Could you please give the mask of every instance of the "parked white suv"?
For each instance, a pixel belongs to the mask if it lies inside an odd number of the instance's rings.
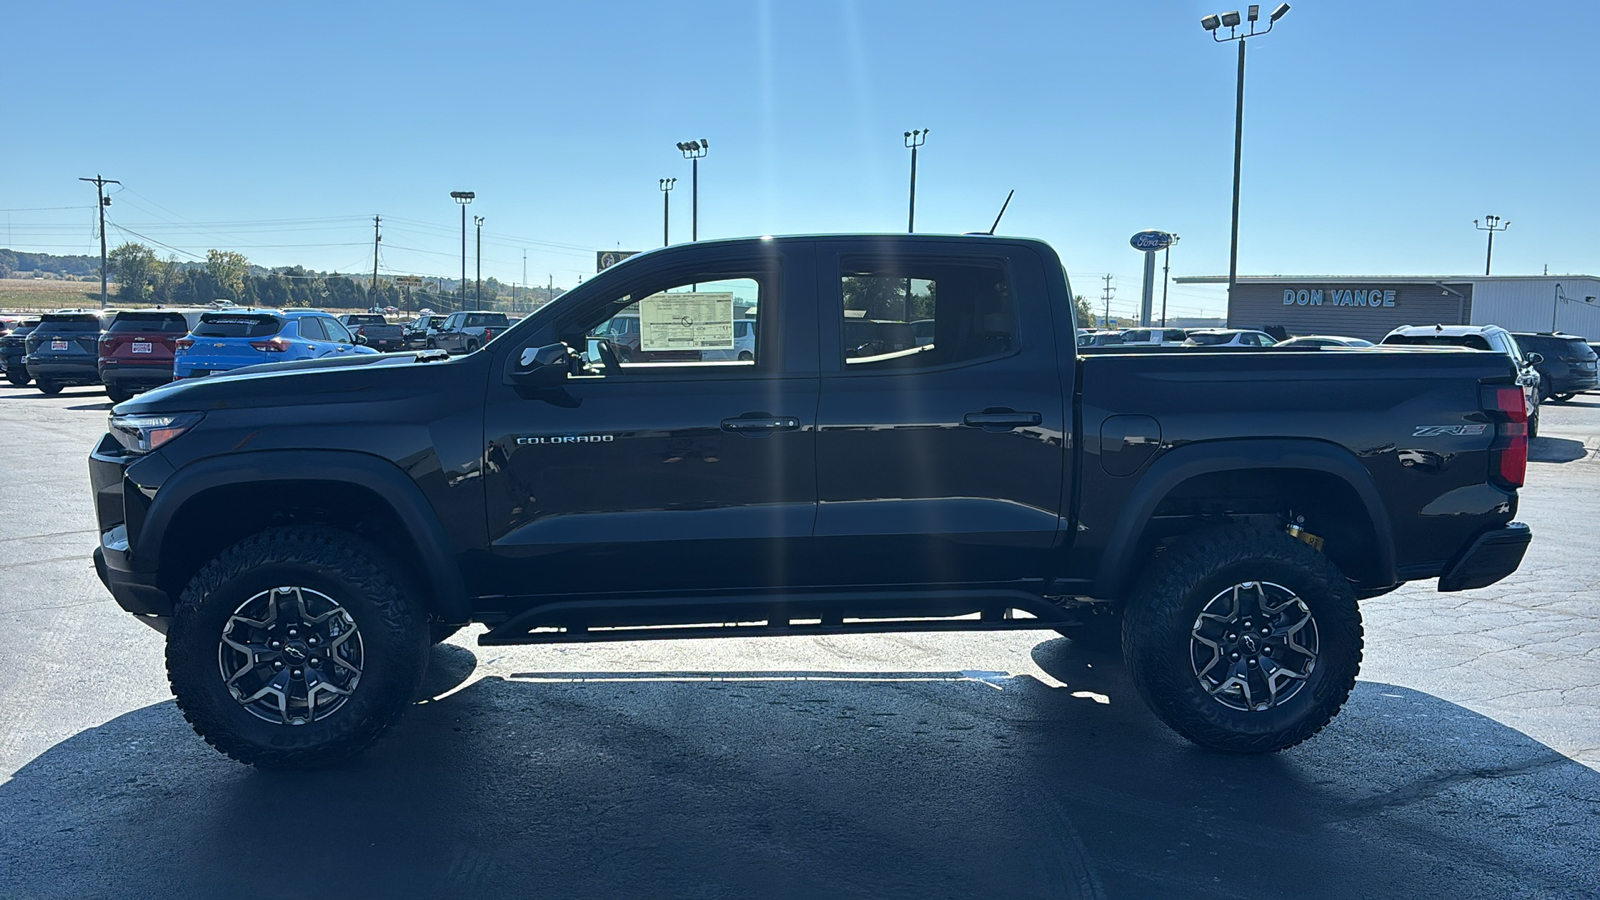
[[[1185,329],[1174,328],[1154,327],[1132,329],[1122,333],[1122,345],[1135,345],[1176,347],[1183,346],[1189,334]]]
[[[1436,346],[1466,348],[1495,352],[1510,356],[1519,372],[1518,382],[1523,388],[1527,413],[1529,437],[1536,436],[1538,428],[1538,408],[1541,395],[1541,378],[1534,364],[1544,361],[1539,354],[1524,354],[1513,335],[1502,327],[1493,325],[1438,325],[1430,326],[1400,326],[1386,335],[1380,343],[1385,346]]]
[[[1276,339],[1264,332],[1244,329],[1202,329],[1189,332],[1182,346],[1229,347],[1270,347],[1277,343]]]

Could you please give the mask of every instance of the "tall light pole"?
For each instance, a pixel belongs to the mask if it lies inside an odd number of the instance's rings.
[[[461,262],[461,278],[459,288],[459,308],[465,308],[465,262],[466,240],[466,205],[472,202],[475,197],[475,192],[469,191],[452,191],[451,196],[461,207],[462,219]]]
[[[918,149],[925,144],[929,130],[928,128],[904,132],[904,146],[911,150],[910,178],[910,194],[908,224],[908,233],[914,233],[916,177]]]
[[[685,158],[692,160],[692,208],[691,241],[697,241],[698,195],[698,162],[707,155],[709,143],[707,139],[701,139],[697,141],[682,142],[676,145]]]
[[[475,299],[475,309],[482,310],[481,286],[482,282],[481,275],[481,235],[484,217],[474,215],[474,221],[476,228],[476,276]]]
[[[1266,28],[1260,31],[1256,30],[1260,9],[1259,5],[1249,5],[1247,13],[1249,32],[1241,34],[1237,30],[1241,23],[1240,14],[1236,11],[1202,17],[1201,26],[1219,43],[1238,40],[1238,67],[1236,101],[1236,120],[1229,272],[1229,302],[1236,285],[1242,138],[1246,38],[1268,34],[1275,23],[1289,11],[1290,5],[1284,2],[1272,11]],[[1226,38],[1218,34],[1219,27],[1228,27],[1230,32]]]
[[[1167,324],[1167,303],[1170,260],[1170,246],[1179,241],[1180,237],[1176,234],[1170,234],[1170,241],[1164,249],[1163,274],[1163,286],[1161,324],[1164,329]]]
[[[1492,259],[1493,236],[1495,232],[1505,230],[1509,227],[1510,221],[1502,222],[1500,216],[1489,215],[1485,217],[1485,224],[1479,224],[1479,220],[1474,220],[1474,224],[1477,230],[1488,232],[1488,245],[1486,257],[1485,276],[1489,276]]]
[[[676,178],[661,178],[659,182],[659,189],[662,193],[664,205],[663,210],[663,246],[670,246],[670,232],[669,228],[670,218],[670,192],[675,186]]]

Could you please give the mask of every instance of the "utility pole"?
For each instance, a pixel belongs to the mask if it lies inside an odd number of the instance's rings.
[[[116,184],[120,185],[120,181],[105,179],[98,174],[93,178],[80,178],[79,180],[96,184],[97,190],[100,229],[100,240],[102,253],[101,278],[101,310],[105,309],[107,304],[108,280],[107,245],[105,227],[105,208],[110,205],[110,199],[104,195],[104,186],[108,184]]]
[[[526,298],[527,286],[527,253],[524,248],[523,255],[523,273],[522,284],[524,291],[525,298]],[[514,297],[513,302],[513,311],[516,311],[516,303]],[[530,310],[531,312],[531,303],[530,305]]]
[[[1168,287],[1170,260],[1170,247],[1180,239],[1178,235],[1172,233],[1170,241],[1164,249],[1163,274],[1163,286],[1161,324],[1164,329],[1167,324],[1167,309]]]
[[[482,285],[481,272],[481,235],[484,217],[474,216],[476,231],[476,270],[475,309],[482,310],[482,302],[481,289]]]
[[[1488,232],[1488,247],[1486,257],[1485,276],[1489,276],[1492,259],[1493,236],[1496,231],[1505,231],[1511,223],[1507,221],[1502,223],[1499,216],[1490,215],[1485,217],[1485,224],[1480,225],[1478,220],[1474,220],[1474,224],[1477,230]]]
[[[1105,312],[1101,322],[1102,327],[1107,327],[1111,319],[1109,305],[1115,290],[1112,284],[1113,274],[1107,274],[1102,276],[1105,283],[1103,291],[1104,308]]]
[[[546,301],[547,303],[554,299],[553,290],[553,274],[548,275],[549,282],[547,289]]]
[[[374,261],[372,282],[369,291],[375,303],[376,291],[376,283],[378,278],[379,256],[379,244],[381,241],[381,235],[379,229],[381,222],[381,216],[375,215],[374,220],[375,237],[374,238]]]
[[[930,129],[921,129],[904,132],[904,146],[911,150],[910,184],[910,196],[908,226],[908,233],[914,233],[916,177],[918,148],[925,144]]]

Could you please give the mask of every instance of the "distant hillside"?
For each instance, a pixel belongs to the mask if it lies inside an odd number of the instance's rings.
[[[67,256],[0,249],[0,279],[18,276],[27,277],[35,272],[65,277],[99,277],[99,258],[83,255]]]

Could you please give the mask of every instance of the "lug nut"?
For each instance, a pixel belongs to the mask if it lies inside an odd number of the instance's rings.
[[[1235,661],[1240,658],[1240,654],[1236,652],[1232,653],[1230,658]]]
[[[1264,635],[1270,635],[1271,631],[1270,627],[1263,627],[1260,632]]]
[[[319,658],[313,657],[309,659],[309,664],[314,667],[320,666],[321,663]]]
[[[274,640],[269,643],[269,647],[274,650],[282,649],[282,642],[278,640]]]
[[[288,631],[288,636],[292,638],[297,637],[298,633],[296,628],[289,628]]]
[[[274,661],[272,664],[272,668],[276,671],[281,670],[284,665],[282,661]]]
[[[310,645],[314,646],[319,643],[319,639],[314,635],[309,637],[307,643]]]
[[[1254,656],[1247,661],[1247,665],[1253,666],[1257,665],[1257,660]]]
[[[1226,635],[1226,639],[1231,641],[1237,639],[1237,634],[1231,632]]]
[[[297,678],[301,677],[303,673],[302,670],[297,668],[297,669],[292,670],[292,676]]]
[[[1272,652],[1272,648],[1269,646],[1263,648],[1262,652],[1266,655],[1270,656]]]

